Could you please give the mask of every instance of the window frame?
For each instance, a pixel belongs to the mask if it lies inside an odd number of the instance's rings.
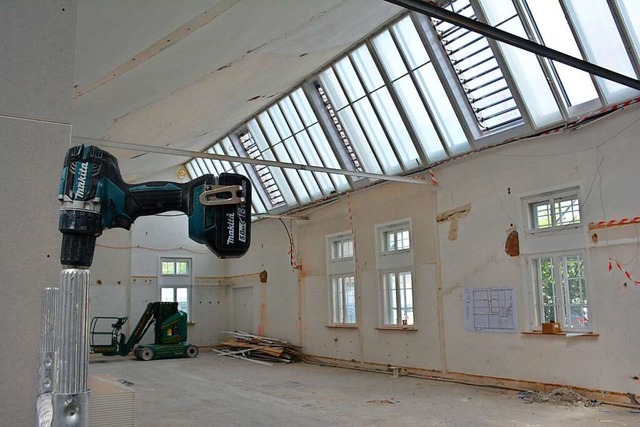
[[[357,327],[359,322],[358,285],[355,262],[355,241],[353,233],[349,231],[326,235],[326,263],[328,294],[328,322],[329,326],[336,326]],[[344,280],[346,278],[353,278],[354,308],[354,313],[353,322],[347,322],[347,306],[346,301],[347,295]],[[351,254],[347,256],[334,256],[334,246],[342,244],[351,241]],[[337,312],[335,303],[338,298],[338,293],[343,301],[341,314]],[[335,286],[335,281],[342,279],[342,291]]]
[[[382,296],[382,310],[381,323],[382,327],[400,327],[415,328],[416,324],[415,316],[414,279],[413,268],[409,267],[400,268],[380,271],[379,278],[381,284]],[[403,311],[406,311],[406,306],[401,304],[401,301],[407,301],[406,294],[403,299],[401,293],[407,293],[407,289],[400,286],[400,275],[408,273],[410,280],[410,284],[411,304],[410,308],[413,321],[409,324],[409,317],[406,324],[404,321]],[[394,275],[395,279],[395,308],[391,305],[392,303],[389,297],[390,291],[387,287],[387,283],[385,283],[385,277],[389,275]],[[391,320],[391,314],[395,312],[395,323],[387,322],[387,319]]]
[[[553,320],[561,325],[561,330],[573,332],[593,332],[593,301],[590,300],[588,259],[586,249],[573,250],[532,254],[527,257],[533,303],[532,305],[534,310],[533,326],[539,328],[546,319],[543,291],[543,286],[538,279],[537,267],[540,260],[551,259],[553,268],[552,276],[553,280],[554,300],[553,304],[555,316]],[[584,295],[586,312],[588,317],[588,326],[575,326],[571,324],[571,308],[569,298],[570,291],[566,280],[562,281],[561,265],[563,258],[579,256],[582,262],[582,280],[584,280]]]
[[[409,217],[386,223],[375,225],[376,260],[377,276],[379,291],[379,318],[378,323],[382,329],[389,328],[416,329],[417,322],[415,290],[414,252],[412,224],[412,219]],[[392,309],[389,305],[391,301],[389,300],[385,286],[385,275],[390,274],[396,274],[396,283],[399,285],[400,281],[398,275],[404,272],[409,272],[411,280],[411,295],[413,320],[413,324],[403,325],[401,317],[397,312],[396,315],[395,323],[387,323],[387,314]],[[385,235],[390,232],[396,233],[403,230],[408,230],[409,247],[397,250],[387,251]],[[396,303],[396,310],[401,310],[400,306]],[[396,287],[396,293],[399,293],[399,286]]]
[[[525,214],[525,219],[527,226],[527,230],[529,234],[547,233],[562,230],[579,228],[584,225],[582,207],[582,203],[580,195],[580,188],[577,186],[549,191],[531,196],[522,199],[523,207]],[[556,225],[556,215],[555,204],[557,200],[577,200],[578,204],[578,210],[579,222],[561,225]],[[548,202],[551,225],[548,227],[541,227],[537,225],[538,218],[534,214],[534,206],[546,202]]]
[[[173,289],[173,302],[177,302],[177,295],[178,289],[187,288],[187,310],[181,310],[187,312],[187,319],[188,323],[193,323],[193,259],[189,257],[173,256],[159,256],[158,261],[158,300],[162,301],[162,293],[163,289]],[[162,270],[164,262],[173,262],[175,267],[179,262],[188,262],[188,274],[164,274]]]
[[[339,274],[330,276],[330,325],[334,326],[338,325],[351,326],[357,326],[357,296],[355,272],[348,274]],[[349,297],[348,295],[346,279],[351,279],[353,288],[353,322],[348,321],[348,314],[350,306],[348,302]],[[340,296],[340,306],[337,305],[338,296]]]

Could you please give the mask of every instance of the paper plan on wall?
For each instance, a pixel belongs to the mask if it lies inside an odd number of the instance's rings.
[[[509,333],[518,332],[518,318],[516,292],[515,288],[468,288],[464,290],[464,326],[467,331],[476,332],[496,332]]]

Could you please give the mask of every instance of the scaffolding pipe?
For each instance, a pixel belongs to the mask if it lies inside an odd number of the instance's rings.
[[[490,38],[528,51],[549,59],[554,60],[602,78],[627,86],[636,90],[640,90],[640,81],[618,73],[608,69],[566,54],[499,29],[487,24],[471,19],[450,11],[426,1],[416,0],[385,0],[385,1],[422,14],[438,19],[483,35]]]
[[[400,176],[392,176],[380,174],[329,168],[316,166],[259,159],[255,159],[186,150],[140,144],[129,143],[106,140],[76,136],[72,136],[73,140],[81,144],[86,143],[99,146],[144,152],[178,156],[182,157],[211,159],[223,161],[257,165],[262,165],[287,169],[303,170],[308,171],[369,178],[373,180],[395,181],[400,182],[425,185],[431,183],[426,180]]]

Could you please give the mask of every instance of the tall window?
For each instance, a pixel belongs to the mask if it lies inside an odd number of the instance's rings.
[[[524,199],[524,203],[529,230],[523,242],[530,252],[527,257],[530,270],[533,297],[534,327],[539,327],[542,322],[558,322],[563,330],[591,330],[592,326],[589,304],[585,263],[584,239],[580,225],[582,224],[578,188],[564,190],[548,192],[532,197]]]
[[[178,310],[186,312],[190,322],[192,320],[191,307],[191,289],[192,285],[191,268],[191,258],[160,258],[160,274],[158,278],[158,282],[160,298],[161,302],[178,302]]]
[[[548,255],[538,258],[533,258],[532,262],[536,292],[536,300],[538,323],[554,321],[560,323],[564,329],[577,329],[581,330],[590,329],[589,308],[586,285],[584,259],[582,253],[574,253],[572,254],[558,254]]]
[[[337,324],[355,324],[356,322],[355,278],[354,275],[348,275],[344,276],[334,276],[331,280],[332,288],[331,292],[332,298],[332,323]]]
[[[384,324],[391,325],[414,325],[413,299],[412,280],[412,273],[410,270],[406,271],[398,270],[399,271],[384,272],[382,276],[383,290]]]
[[[381,286],[382,326],[410,326],[415,325],[413,297],[413,257],[410,222],[405,220],[398,222],[376,226],[377,240],[377,265]]]
[[[355,269],[354,254],[354,242],[352,234],[345,234],[335,235],[327,237],[328,269],[328,273],[330,284],[330,323],[333,325],[356,325],[356,303]]]

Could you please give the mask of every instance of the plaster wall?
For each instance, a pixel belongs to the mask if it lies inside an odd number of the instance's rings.
[[[225,337],[219,332],[233,326],[239,310],[247,310],[254,333],[282,338],[303,346],[305,353],[333,358],[567,385],[640,394],[637,380],[631,379],[640,369],[635,360],[640,345],[634,326],[640,321],[640,288],[627,281],[621,271],[607,272],[608,257],[620,260],[634,277],[640,276],[636,225],[601,231],[596,244],[585,226],[577,230],[571,244],[585,249],[591,319],[597,337],[576,337],[466,332],[463,325],[463,289],[481,287],[515,287],[517,294],[519,331],[531,331],[534,327],[528,255],[558,250],[558,234],[535,240],[528,235],[521,198],[551,190],[577,186],[581,195],[583,223],[637,216],[640,206],[637,191],[638,172],[635,164],[640,155],[637,136],[640,132],[640,111],[634,109],[609,116],[577,131],[518,142],[440,166],[435,170],[440,186],[389,183],[362,190],[306,213],[309,221],[263,220],[253,224],[251,248],[242,259],[221,261],[201,253],[194,260],[194,275],[225,275],[224,286],[210,286],[201,303],[208,306],[208,295],[221,302],[221,312],[203,310],[196,316],[196,327],[205,322],[208,341]],[[407,218],[411,220],[413,243],[414,298],[416,310],[416,330],[393,330],[380,328],[380,282],[375,250],[375,226]],[[347,231],[355,230],[358,309],[358,328],[334,328],[329,325],[329,281],[326,257],[326,236]],[[135,246],[172,248],[181,247],[196,251],[203,248],[187,246],[185,218],[148,217],[137,223],[132,233],[132,278],[157,275],[158,254]],[[460,221],[456,240],[448,240],[450,222],[436,224],[436,214],[470,203],[472,211]],[[510,258],[504,250],[506,235],[513,228],[519,231],[522,255]],[[234,300],[234,289],[251,288],[251,307],[243,307]],[[289,239],[285,225],[293,237],[295,258],[302,267],[300,271],[291,267]],[[268,271],[267,284],[259,283],[257,272]]]
[[[359,329],[329,328],[326,235],[350,230],[349,207],[345,198],[307,214],[310,221],[285,222],[292,229],[301,272],[294,272],[289,265],[287,236],[279,222],[270,219],[253,225],[253,245],[247,256],[229,265],[238,272],[259,264],[269,271],[268,294],[269,334],[302,343],[306,353],[337,358],[576,386],[612,391],[640,393],[638,382],[632,378],[640,369],[635,360],[640,344],[634,326],[639,322],[640,288],[627,281],[621,271],[607,272],[608,257],[620,260],[634,277],[639,276],[637,226],[600,231],[598,244],[592,242],[586,226],[578,230],[572,244],[585,249],[592,320],[597,337],[533,336],[520,334],[476,333],[464,331],[462,289],[480,287],[516,287],[519,315],[519,332],[534,329],[528,254],[559,249],[554,235],[532,244],[523,215],[522,197],[555,189],[579,186],[583,223],[637,216],[640,208],[637,195],[640,113],[637,109],[615,114],[577,131],[515,143],[436,168],[439,187],[386,184],[352,194],[350,201],[357,246],[357,271],[359,314]],[[375,266],[374,225],[410,217],[413,227],[416,321],[416,331],[379,330],[379,279]],[[450,223],[435,224],[436,214],[469,203],[472,212],[460,220],[457,240],[448,240]],[[510,258],[504,250],[506,235],[513,226],[519,231],[522,256]],[[438,323],[438,274],[441,278],[442,323]]]
[[[42,291],[45,287],[58,285],[61,267],[59,260],[61,234],[57,231],[59,204],[56,198],[63,159],[69,144],[71,129],[71,108],[76,2],[72,0],[54,0],[47,2],[24,0],[9,0],[0,3],[0,145],[0,180],[2,184],[0,215],[2,222],[0,229],[0,278],[0,309],[3,314],[3,326],[0,331],[0,340],[4,344],[0,354],[1,377],[0,398],[0,412],[5,425],[33,425],[35,421],[36,372],[39,347]]]
[[[579,186],[583,223],[637,216],[640,209],[637,186],[638,177],[637,160],[640,156],[638,141],[640,114],[636,109],[608,117],[577,131],[518,143],[474,157],[464,162],[438,169],[438,211],[469,203],[472,207],[470,215],[460,221],[459,236],[455,242],[447,239],[447,224],[439,225],[447,363],[451,371],[637,393],[640,386],[633,378],[640,368],[635,360],[640,344],[640,340],[633,332],[640,318],[637,308],[640,303],[640,289],[631,283],[624,287],[625,278],[620,271],[607,272],[608,257],[620,260],[633,275],[638,276],[638,229],[634,226],[601,231],[598,244],[593,244],[586,227],[579,229],[575,244],[586,249],[590,312],[597,338],[475,333],[466,332],[463,327],[462,297],[464,288],[499,286],[516,287],[518,294],[520,331],[533,329],[532,288],[528,275],[527,253],[560,250],[553,234],[539,241],[529,236],[520,197],[557,188]],[[511,258],[504,253],[504,241],[512,224],[519,230],[521,250],[526,254]]]

